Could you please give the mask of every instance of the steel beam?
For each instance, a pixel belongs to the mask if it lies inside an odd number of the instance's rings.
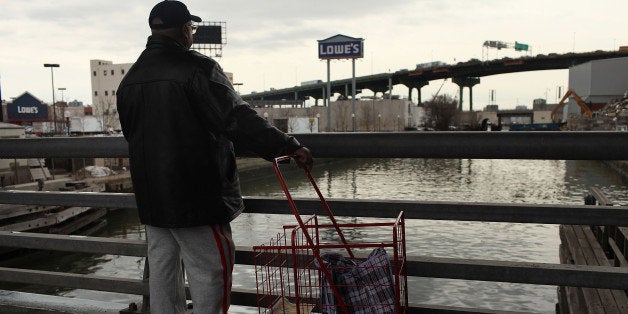
[[[0,191],[0,204],[12,204],[35,205],[47,206],[45,204],[56,204],[54,206],[79,206],[109,208],[137,208],[134,193],[112,193],[78,192],[32,191],[8,190],[6,191]]]
[[[148,282],[143,280],[98,276],[35,270],[20,269],[0,267],[0,277],[2,281],[9,282],[40,285],[64,287],[78,289],[83,289],[112,292],[141,295],[149,295]]]
[[[560,160],[626,160],[628,155],[628,132],[588,132],[408,132],[368,133],[320,133],[295,135],[301,143],[311,148],[315,158],[436,158],[455,159],[459,158],[472,159],[537,159]],[[37,158],[48,157],[73,158],[94,157],[117,158],[128,157],[127,144],[123,137],[94,137],[90,138],[58,138],[0,139],[0,158]],[[240,156],[252,156],[252,154],[240,151]]]
[[[628,227],[628,206],[596,206],[574,205],[531,204],[420,201],[398,200],[370,200],[328,199],[327,201],[337,216],[395,218],[399,211],[404,211],[407,219],[419,219],[524,223],[560,224],[611,225]],[[42,192],[14,191],[0,191],[0,204],[22,204],[48,206],[82,206],[108,208],[136,208],[134,194],[127,193]],[[246,213],[267,213],[293,215],[291,210],[284,198],[256,197],[245,197]],[[296,204],[303,215],[318,213],[322,210],[320,201],[316,199],[295,198]]]
[[[422,256],[407,256],[407,275],[411,276],[456,279],[519,283],[600,288],[624,290],[628,289],[628,268],[578,265],[518,262],[470,259],[442,258]],[[136,294],[144,294],[142,281],[126,279],[115,279],[105,277],[4,268],[0,268],[0,277],[4,281],[47,285]],[[30,248],[41,248],[77,252],[116,254],[127,251],[120,249],[111,250],[111,244],[124,248],[129,246],[136,247],[133,251],[145,255],[145,242],[141,240],[116,239],[112,244],[112,239],[105,239],[94,237],[82,237],[45,235],[30,233],[14,233],[0,232],[0,245],[19,246],[10,242],[20,242]],[[253,249],[249,247],[237,246],[236,264],[254,265]],[[92,243],[95,247],[110,246],[111,251],[95,250],[86,246],[85,243]],[[117,280],[121,282],[122,288],[113,283]],[[77,281],[86,280],[85,286]],[[67,277],[67,282],[61,279]]]
[[[472,259],[446,258],[423,256],[407,256],[407,275],[414,277],[425,277],[470,280],[498,282],[507,282],[544,285],[569,286],[615,289],[624,290],[628,289],[628,268],[579,265],[519,262]],[[254,258],[252,249],[248,247],[237,247],[236,264],[253,264]],[[285,259],[290,260],[289,256]]]
[[[326,199],[335,216],[386,218],[395,218],[400,211],[404,211],[406,219],[420,219],[462,221],[508,222],[515,223],[606,225],[628,226],[628,206],[596,206],[574,205],[530,204],[454,202],[417,201],[395,200],[370,200]],[[257,197],[246,197],[245,202],[247,207],[246,212],[292,215],[292,211],[285,200],[280,199]],[[294,198],[301,215],[324,214],[320,201],[316,199],[310,199]]]
[[[0,231],[0,247],[8,247],[32,249],[47,250],[101,254],[106,254],[130,256],[146,257],[147,251],[146,242],[143,240],[80,236],[35,233],[31,233],[4,231]]]
[[[128,157],[128,145],[123,137],[57,137],[53,138],[37,138],[15,139],[0,139],[0,158],[40,158],[49,157],[64,158],[117,157]]]

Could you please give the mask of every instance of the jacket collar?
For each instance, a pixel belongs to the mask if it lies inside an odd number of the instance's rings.
[[[147,49],[154,48],[171,48],[185,50],[189,50],[172,38],[167,36],[161,35],[152,35],[147,38],[149,39],[148,40],[146,46]]]

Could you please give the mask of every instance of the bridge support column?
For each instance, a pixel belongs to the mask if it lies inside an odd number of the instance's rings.
[[[406,85],[409,89],[408,99],[411,100],[412,98],[412,92],[414,88],[416,88],[418,97],[417,100],[417,106],[420,106],[422,102],[421,99],[421,88],[424,86],[429,85],[429,81],[419,81],[421,82],[416,82],[410,85]]]
[[[468,86],[469,90],[469,95],[470,99],[469,101],[470,105],[469,107],[469,111],[473,111],[472,94],[472,87],[480,83],[480,78],[476,77],[455,77],[451,80],[460,87],[460,95],[459,110],[462,111],[463,109],[463,88]]]

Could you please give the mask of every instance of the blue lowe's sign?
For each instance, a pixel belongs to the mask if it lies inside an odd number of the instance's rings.
[[[354,38],[343,35],[336,35],[324,40],[319,40],[318,49],[318,54],[320,59],[345,59],[362,58],[364,54],[363,39],[359,38]]]
[[[7,120],[14,122],[24,122],[43,121],[48,120],[48,107],[40,100],[30,94],[31,93],[26,92],[24,94],[14,99],[12,103],[7,104]]]

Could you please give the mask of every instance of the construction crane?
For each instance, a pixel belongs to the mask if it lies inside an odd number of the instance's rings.
[[[565,102],[571,95],[573,98],[580,107],[585,114],[589,117],[593,116],[592,115],[592,112],[585,102],[576,94],[573,90],[569,89],[562,98],[556,106],[552,109],[551,114],[551,120],[554,121],[554,116],[557,111],[563,106]]]

